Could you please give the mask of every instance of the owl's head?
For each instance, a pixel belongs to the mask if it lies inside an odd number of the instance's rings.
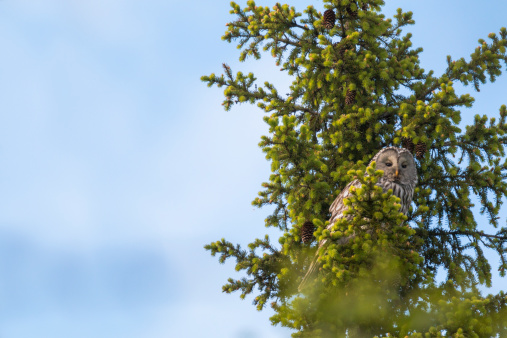
[[[414,186],[417,182],[417,172],[413,155],[406,148],[386,147],[379,151],[371,161],[376,161],[376,170],[384,170],[383,178],[395,183],[403,185],[413,184]]]

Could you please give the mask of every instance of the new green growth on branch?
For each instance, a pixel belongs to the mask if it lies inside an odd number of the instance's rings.
[[[271,164],[271,173],[253,203],[256,207],[273,206],[274,212],[265,219],[265,226],[280,229],[280,234],[274,244],[270,238],[253,239],[246,249],[222,239],[205,246],[221,262],[233,257],[243,278],[230,280],[222,287],[225,293],[239,292],[241,297],[251,299],[259,311],[268,305],[273,309],[272,324],[292,328],[294,337],[482,337],[507,336],[507,294],[484,295],[478,290],[479,285],[491,286],[492,272],[506,276],[507,230],[499,216],[503,200],[507,195],[507,164],[505,157],[507,108],[503,106],[486,116],[477,115],[471,125],[460,125],[462,109],[472,107],[474,98],[468,94],[457,94],[453,86],[460,82],[473,91],[500,75],[506,63],[507,32],[505,28],[472,46],[470,57],[455,59],[448,55],[446,72],[439,74],[421,68],[419,58],[422,49],[412,47],[411,34],[403,34],[403,27],[414,24],[411,13],[399,9],[391,20],[380,13],[383,1],[326,0],[301,10],[279,2],[269,7],[258,6],[251,0],[244,6],[231,2],[233,19],[227,25],[223,40],[238,44],[241,62],[270,55],[291,80],[288,96],[280,94],[272,83],[259,81],[254,74],[236,73],[224,63],[222,73],[201,77],[205,83],[225,89],[223,105],[226,111],[241,103],[257,104],[270,133],[262,137],[259,145]],[[412,205],[406,216],[399,212],[399,199],[378,187],[381,174],[370,161],[379,150],[387,146],[404,147],[415,155],[418,179]],[[330,205],[347,184],[357,178],[362,183],[345,202],[351,217],[339,219],[328,231]],[[298,286],[317,253],[319,269],[309,288],[299,292]],[[484,254],[485,249],[494,250],[500,259],[500,266],[491,266]],[[435,280],[437,270],[445,271],[444,281],[440,283]],[[318,242],[326,238],[330,245],[318,251]],[[339,239],[352,234],[353,239],[339,246]]]

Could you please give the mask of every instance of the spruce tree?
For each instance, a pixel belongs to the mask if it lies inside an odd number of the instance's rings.
[[[507,229],[499,223],[500,206],[507,193],[505,149],[507,141],[506,106],[500,106],[498,117],[476,116],[472,125],[461,126],[461,109],[471,107],[475,99],[469,94],[456,94],[454,85],[460,83],[478,91],[487,80],[494,82],[506,62],[507,30],[489,34],[487,40],[481,40],[469,58],[453,59],[448,55],[446,72],[437,75],[420,67],[419,56],[423,49],[412,47],[411,34],[402,33],[403,27],[414,24],[411,13],[399,9],[392,20],[381,13],[382,0],[325,0],[320,5],[309,5],[302,13],[287,4],[276,3],[273,7],[262,7],[249,0],[244,7],[231,2],[234,20],[227,24],[224,41],[238,43],[241,62],[250,57],[260,59],[264,52],[270,52],[276,62],[292,79],[288,97],[281,94],[270,82],[258,83],[254,74],[235,73],[227,64],[223,64],[223,74],[201,77],[210,86],[225,87],[223,106],[227,110],[240,103],[256,104],[265,113],[264,120],[269,126],[269,135],[263,136],[259,144],[271,164],[272,173],[253,203],[257,207],[274,206],[274,212],[266,218],[265,226],[279,228],[280,236],[275,244],[267,237],[253,240],[246,250],[223,239],[205,246],[222,263],[229,258],[236,258],[236,271],[245,271],[241,280],[230,279],[223,287],[224,293],[240,292],[241,299],[251,294],[258,310],[270,305],[275,311],[271,323],[293,328],[293,337],[442,337],[507,337],[507,298],[505,293],[483,296],[478,287],[491,285],[492,268],[484,254],[485,249],[494,250],[500,258],[499,273],[505,277]],[[402,146],[412,151],[416,159],[419,179],[412,206],[407,216],[398,212],[399,200],[389,192],[383,193],[376,184],[382,173],[367,162],[385,146]],[[363,183],[346,202],[353,221],[339,220],[331,232],[325,229],[330,215],[328,210],[335,197],[355,177]],[[319,257],[319,270],[310,287],[299,293],[298,286],[316,252]],[[336,245],[336,239],[354,234],[354,239],[343,245]],[[327,237],[332,244],[317,252],[317,243]],[[361,230],[363,225],[376,229],[375,235]],[[436,279],[437,270],[446,272],[440,280]]]

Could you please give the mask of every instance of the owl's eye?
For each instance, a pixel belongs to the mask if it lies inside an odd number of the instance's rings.
[[[392,165],[392,163],[391,162],[387,162],[386,165],[386,166],[391,167]]]
[[[408,165],[404,163],[403,165],[402,163],[402,168],[406,168],[407,166]]]

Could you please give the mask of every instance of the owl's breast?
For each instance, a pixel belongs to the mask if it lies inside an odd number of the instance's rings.
[[[412,201],[413,194],[413,190],[414,190],[412,186],[408,186],[394,181],[386,180],[380,180],[379,184],[383,189],[384,193],[391,189],[394,195],[401,199],[401,206],[400,211],[405,214],[407,214],[410,205]]]

